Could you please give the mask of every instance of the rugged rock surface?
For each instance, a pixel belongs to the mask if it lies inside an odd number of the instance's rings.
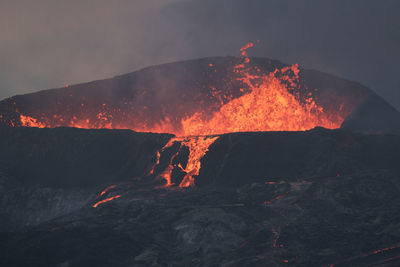
[[[202,160],[202,167],[194,188],[181,189],[177,187],[161,188],[162,182],[157,176],[161,169],[150,175],[146,175],[156,159],[155,154],[169,139],[170,135],[140,134],[127,131],[102,131],[70,129],[30,129],[0,128],[2,162],[8,159],[9,163],[1,165],[1,183],[2,199],[0,209],[2,216],[0,239],[0,266],[329,266],[366,266],[370,265],[393,266],[400,264],[400,198],[400,135],[374,135],[356,134],[341,130],[316,129],[305,132],[236,133],[219,137]],[[87,164],[87,173],[95,165],[91,178],[85,178],[85,186],[79,186],[80,173],[85,170]],[[71,161],[82,166],[67,173],[62,167],[58,173],[54,166],[69,166]],[[94,207],[95,203],[116,196],[120,197]],[[115,186],[100,196],[100,192],[111,184]],[[70,184],[64,184],[67,177],[74,177]],[[46,167],[52,170],[50,175],[42,171]],[[3,223],[5,219],[12,218],[12,223]],[[25,207],[24,203],[35,203]]]
[[[68,128],[45,129],[0,127],[0,198],[2,219],[0,225],[4,229],[14,229],[26,225],[33,225],[75,210],[87,204],[103,186],[103,184],[120,182],[139,177],[143,177],[152,167],[156,153],[173,135],[135,133],[127,130],[88,130]]]

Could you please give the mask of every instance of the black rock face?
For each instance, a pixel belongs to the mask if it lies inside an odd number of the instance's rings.
[[[4,216],[0,223],[3,229],[14,229],[26,225],[36,224],[84,206],[104,184],[117,183],[144,176],[152,167],[156,153],[173,136],[168,134],[151,134],[137,133],[126,130],[88,130],[69,128],[41,129],[33,128],[20,128],[0,127],[0,168],[1,212]]]
[[[158,175],[180,144],[161,154],[159,167],[149,176],[149,171],[156,161],[156,151],[161,149],[171,137],[170,135],[142,134],[129,131],[104,130],[0,128],[1,141],[0,189],[1,199],[0,266],[330,266],[395,266],[400,264],[400,166],[400,135],[369,135],[339,130],[314,129],[304,132],[237,133],[220,136],[202,160],[202,165],[195,187],[183,189],[177,187],[163,188]],[[186,151],[178,161],[185,163]],[[100,195],[105,188],[109,189]]]
[[[282,179],[300,180],[315,177],[330,177],[351,174],[363,170],[390,170],[400,175],[400,141],[397,135],[366,135],[337,130],[327,130],[323,128],[316,128],[305,132],[271,132],[237,133],[223,135],[210,147],[209,151],[202,160],[202,167],[195,185],[202,186],[214,185],[223,186],[240,186],[251,182],[276,181]]]

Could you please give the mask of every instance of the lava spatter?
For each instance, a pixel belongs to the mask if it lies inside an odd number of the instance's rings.
[[[36,119],[32,117],[28,116],[23,116],[25,115],[20,114],[20,118],[22,126],[28,127],[32,127],[43,128],[47,127],[47,124],[40,122]]]

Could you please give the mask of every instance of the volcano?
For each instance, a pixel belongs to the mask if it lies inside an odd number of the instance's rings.
[[[252,43],[241,49],[241,57],[214,57],[160,65],[108,79],[16,96],[0,101],[0,250],[0,266],[272,266],[362,266],[366,264],[392,266],[400,263],[399,211],[400,181],[400,113],[366,86],[313,70],[308,70],[269,59],[248,57],[246,51]]]
[[[29,94],[11,97],[0,102],[0,123],[11,126],[62,127],[125,129],[144,132],[166,132],[181,136],[220,134],[232,132],[251,131],[307,130],[318,126],[333,129],[343,127],[354,131],[373,132],[398,132],[400,128],[399,113],[371,90],[357,83],[344,80],[318,71],[299,69],[297,65],[289,66],[277,61],[264,58],[248,58],[246,52],[249,45],[242,49],[242,58],[226,57],[207,58],[174,63],[151,67],[135,72],[107,79]]]

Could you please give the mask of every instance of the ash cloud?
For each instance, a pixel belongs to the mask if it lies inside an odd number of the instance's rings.
[[[290,63],[298,63],[303,67],[329,72],[364,84],[370,87],[400,110],[400,71],[397,66],[400,61],[400,18],[397,14],[400,9],[400,2],[396,0],[328,0],[324,1],[316,0],[197,0],[105,1],[53,1],[49,0],[33,1],[15,1],[3,0],[0,5],[0,27],[2,35],[0,62],[0,98],[22,93],[62,86],[66,83],[75,83],[98,79],[133,71],[151,65],[180,60],[209,56],[237,55],[239,48],[249,41],[260,40],[260,44],[248,52],[253,56],[264,56]]]

